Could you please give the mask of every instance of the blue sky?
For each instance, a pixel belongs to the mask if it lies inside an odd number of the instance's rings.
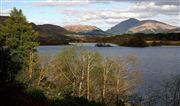
[[[0,0],[1,6],[0,4],[1,8],[0,10],[1,15],[9,15],[10,10],[14,7],[19,8],[17,9],[22,9],[24,14],[29,22],[33,22],[37,24],[54,24],[62,26],[69,25],[74,25],[78,24],[87,25],[93,25],[98,27],[104,30],[106,30],[122,21],[126,20],[129,18],[136,18],[140,20],[158,20],[175,26],[179,26],[180,28],[180,5],[179,0],[173,0],[173,2],[171,2],[164,0]]]

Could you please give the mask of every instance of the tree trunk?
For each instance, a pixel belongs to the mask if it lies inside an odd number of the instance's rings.
[[[30,52],[29,59],[29,69],[28,67],[29,73],[29,78],[31,79],[32,78],[33,66],[33,54],[34,53]]]
[[[117,83],[116,88],[116,92],[117,94],[116,93],[117,97],[117,101],[116,99],[117,106],[119,105],[119,78],[116,83]]]
[[[39,86],[41,82],[43,75],[43,69],[41,69],[40,72],[39,78],[37,84],[37,86]]]
[[[106,91],[106,87],[107,75],[106,69],[104,69],[103,74],[103,84],[102,97],[102,102],[104,102]]]
[[[90,62],[88,57],[87,70],[87,98],[89,101],[90,97]]]
[[[116,106],[119,106],[119,98],[117,93],[116,98]]]
[[[81,93],[82,91],[82,86],[84,78],[84,70],[82,70],[81,76],[81,80],[79,86],[79,97],[83,95]]]

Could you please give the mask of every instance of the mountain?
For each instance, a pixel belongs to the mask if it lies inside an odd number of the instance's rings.
[[[32,26],[34,30],[38,31],[40,35],[38,39],[41,43],[42,44],[67,44],[69,40],[70,39],[66,36],[64,35],[69,34],[70,34],[72,33],[68,31],[62,27],[55,25],[47,24],[41,25],[37,25],[33,23],[30,23]],[[0,25],[9,17],[7,16],[0,16]]]
[[[167,32],[168,33],[180,33],[180,28],[174,28],[176,29],[172,29]]]
[[[177,28],[177,27],[170,25],[169,25],[165,23],[154,20],[146,20],[140,21],[136,19],[132,18],[129,19],[124,21],[118,24],[111,28],[112,29],[110,29],[106,31],[113,34],[117,34],[115,35],[119,34],[130,33],[130,34],[135,33],[165,33],[170,30]]]
[[[41,41],[41,44],[54,44],[52,45],[59,44],[67,44],[69,42],[69,38],[66,36],[64,35],[69,34],[70,34],[72,33],[68,31],[62,27],[56,25],[48,24],[41,25],[37,25],[33,23],[31,23],[32,26],[34,30],[38,31],[40,35],[39,39],[38,37],[40,43]]]
[[[62,27],[56,25],[48,24],[41,25],[37,25],[33,23],[30,23],[32,26],[34,30],[38,31],[41,37],[48,37],[57,38],[61,36],[64,36],[66,34],[70,34],[72,33],[68,31]],[[8,17],[9,16],[0,16],[0,24],[2,24]]]
[[[108,35],[106,32],[95,26],[87,25],[68,25],[63,27],[65,28],[65,29],[71,32],[82,35]]]
[[[128,33],[165,33],[169,30],[175,29],[177,27],[169,25],[158,21],[150,20],[143,20],[145,21],[141,21],[140,25],[134,27],[129,29],[127,32]]]
[[[138,25],[141,23],[139,20],[132,18],[129,19],[122,22],[107,30],[106,32],[114,34],[121,34],[126,33],[129,29]]]
[[[68,31],[62,27],[55,25],[48,24],[40,25],[36,25],[33,23],[31,23],[31,24],[34,30],[35,29],[37,31],[38,31],[42,38],[50,37],[53,38],[57,39],[61,39],[61,37],[66,37],[63,35],[67,34],[69,34],[72,33]]]

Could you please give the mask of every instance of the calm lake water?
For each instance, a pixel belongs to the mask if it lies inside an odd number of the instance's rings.
[[[139,67],[142,72],[144,75],[144,85],[140,86],[140,92],[146,93],[147,87],[150,87],[155,88],[162,84],[173,76],[176,75],[180,74],[180,46],[168,46],[150,47],[142,48],[126,47],[122,47],[114,45],[112,46],[114,47],[94,47],[95,43],[84,43],[82,44],[77,44],[78,45],[83,45],[85,48],[96,51],[100,53],[104,56],[122,56],[133,55],[137,57],[139,61]],[[73,45],[77,45],[75,44],[74,44],[70,46],[39,46],[38,48],[38,52],[41,54],[46,53],[44,54],[54,55],[58,54],[61,50],[65,48],[72,47],[78,48],[77,46],[73,46]]]

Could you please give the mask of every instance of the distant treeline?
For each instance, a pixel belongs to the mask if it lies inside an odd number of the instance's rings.
[[[163,33],[151,34],[137,33],[135,34],[130,34],[122,35],[122,37],[133,36],[141,37],[146,40],[166,40],[175,41],[179,41],[180,39],[180,33]]]
[[[38,38],[37,42],[39,42],[41,46],[42,45],[68,45],[69,44],[69,40],[67,39],[62,39],[48,38]]]
[[[151,34],[137,33],[135,34],[125,34],[121,35],[109,36],[87,36],[81,37],[83,36],[79,37],[69,37],[72,39],[69,41],[78,42],[102,42],[113,41],[117,41],[117,37],[119,41],[120,40],[125,40],[132,37],[139,37],[147,41],[162,40],[175,41],[179,41],[180,39],[180,33],[163,33]]]
[[[103,37],[105,38],[101,39],[101,42],[108,42],[117,44],[123,46],[141,47],[151,46],[168,45],[180,45],[180,34],[178,33],[164,33],[152,34],[148,34],[139,33],[135,34],[128,34],[112,36],[108,37]]]
[[[153,44],[158,45],[180,45],[180,42],[175,43],[171,41],[180,41],[180,33],[165,33],[151,34],[137,33],[135,34],[127,34],[111,36],[68,36],[65,38],[64,39],[52,38],[46,37],[48,38],[39,38],[38,40],[40,43],[40,45],[60,45],[69,44],[69,42],[94,42],[99,43],[97,42],[106,43],[112,43],[117,44],[123,46],[137,46],[137,47],[141,46],[143,47],[148,46]],[[147,41],[151,41],[150,43]],[[158,43],[158,44],[154,44],[156,43]]]
[[[180,34],[178,33],[166,33],[150,34],[137,33],[135,34],[126,34],[122,35],[108,36],[95,36],[75,37],[71,37],[70,41],[73,42],[93,42],[108,43],[112,43],[117,44],[123,46],[140,47],[152,46],[163,45],[180,45]]]

